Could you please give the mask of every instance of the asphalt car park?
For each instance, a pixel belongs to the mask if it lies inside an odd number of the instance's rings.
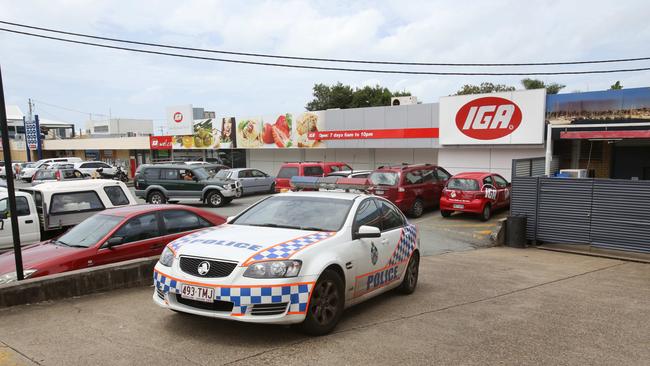
[[[175,313],[158,307],[151,300],[152,287],[122,290],[47,303],[14,307],[0,310],[0,359],[8,364],[43,365],[88,365],[174,364],[195,365],[230,364],[246,365],[255,364],[281,365],[306,364],[446,364],[482,365],[489,364],[644,365],[650,357],[650,310],[646,304],[650,294],[650,267],[644,264],[531,249],[488,248],[422,258],[419,284],[415,294],[405,296],[392,292],[348,309],[333,334],[316,338],[305,336],[291,327],[242,323]]]

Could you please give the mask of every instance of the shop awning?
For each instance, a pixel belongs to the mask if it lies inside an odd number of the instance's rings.
[[[637,139],[650,138],[650,130],[609,130],[607,131],[560,131],[560,139]]]

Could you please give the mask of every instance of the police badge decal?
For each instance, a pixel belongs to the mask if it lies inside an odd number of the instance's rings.
[[[372,264],[375,266],[378,260],[378,251],[376,247],[373,242],[372,244],[371,242],[371,249],[370,251]]]

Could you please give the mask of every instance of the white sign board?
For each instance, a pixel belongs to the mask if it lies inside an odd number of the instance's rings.
[[[191,104],[183,105],[168,107],[166,110],[167,133],[170,135],[193,135],[193,108]]]
[[[440,145],[492,145],[515,144],[543,144],[544,138],[545,105],[546,93],[545,88],[533,90],[454,96],[440,98],[439,112]]]

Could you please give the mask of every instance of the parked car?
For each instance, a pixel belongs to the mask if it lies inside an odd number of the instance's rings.
[[[16,191],[17,199],[17,213],[22,245],[33,243],[53,237],[59,234],[69,227],[77,224],[96,213],[108,208],[137,204],[136,200],[124,183],[108,180],[86,180],[80,181],[47,182],[28,188],[22,188]],[[7,248],[13,245],[10,214],[7,202],[7,189],[0,189],[0,249]]]
[[[25,166],[21,171],[21,179],[27,182],[30,182],[32,177],[37,170],[42,168],[46,168],[51,165],[55,163],[72,163],[81,162],[83,159],[76,157],[69,158],[56,158],[42,159],[36,162],[31,166]]]
[[[31,185],[34,186],[42,183],[56,181],[81,180],[88,178],[82,172],[76,169],[39,169],[33,176],[31,180]]]
[[[257,169],[247,168],[237,168],[233,169],[227,169],[221,170],[214,176],[223,179],[232,179],[240,182],[242,189],[242,194],[263,193],[275,193],[275,178]]]
[[[208,163],[210,164],[201,165],[199,166],[205,169],[211,177],[215,176],[219,171],[226,169],[230,169],[230,167],[222,164]]]
[[[166,247],[154,269],[153,301],[163,308],[208,317],[269,324],[296,324],[312,335],[323,335],[333,330],[346,308],[394,289],[404,294],[412,294],[417,288],[420,240],[416,229],[393,204],[384,199],[359,193],[313,191],[281,193],[260,201],[229,221],[218,230],[204,230],[188,240],[181,239],[171,243]]]
[[[323,177],[333,172],[342,171],[349,171],[353,169],[350,166],[341,162],[287,162],[282,165],[275,179],[275,191],[280,192],[284,189],[290,189],[290,181],[293,176],[312,176]]]
[[[382,166],[371,173],[368,178],[371,184],[370,191],[376,195],[381,196],[391,201],[404,212],[413,217],[418,217],[422,215],[425,209],[437,207],[444,187],[451,175],[444,169],[435,165],[427,164],[417,164],[411,165],[404,164],[393,166]]]
[[[145,199],[148,203],[161,204],[168,201],[191,200],[208,203],[215,208],[229,203],[235,198],[241,196],[241,184],[235,180],[211,177],[203,166],[171,165],[146,165],[141,167],[134,178],[135,192],[136,196]]]
[[[4,161],[0,161],[0,178],[6,178],[6,170],[5,163]],[[14,162],[16,161],[12,162],[12,167],[14,167],[17,165],[20,165],[22,170],[22,168],[24,163],[20,162]],[[14,172],[15,172],[15,167],[14,170],[11,171]]]
[[[468,172],[455,175],[448,181],[440,201],[440,212],[443,217],[449,217],[454,211],[475,213],[480,215],[481,220],[487,221],[495,210],[502,208],[509,207],[511,185],[501,176],[497,174],[485,172]]]
[[[358,178],[366,178],[373,172],[370,170],[344,170],[342,171],[336,171],[328,174],[327,176],[332,177]]]
[[[117,169],[108,164],[101,161],[84,161],[80,162],[74,163],[74,168],[79,170],[88,176],[92,176],[98,169],[102,169],[102,173],[107,177],[111,177],[115,175]]]
[[[25,277],[32,278],[139,258],[160,255],[168,243],[191,232],[224,223],[225,219],[219,215],[200,209],[187,206],[173,205],[164,206],[138,205],[106,210],[89,217],[58,238],[23,248],[22,253]],[[0,284],[10,282],[16,279],[13,252],[0,255]]]

